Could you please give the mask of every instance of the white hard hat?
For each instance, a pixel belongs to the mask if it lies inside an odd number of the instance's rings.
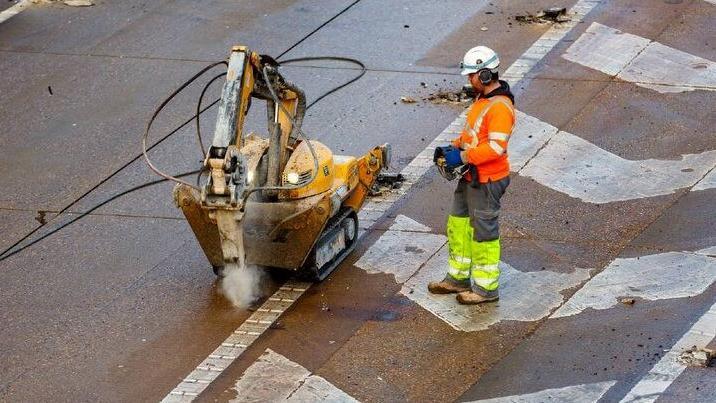
[[[480,70],[487,68],[494,72],[499,66],[499,57],[495,51],[485,46],[477,46],[467,51],[460,66],[462,69],[461,74],[466,75],[477,72]]]

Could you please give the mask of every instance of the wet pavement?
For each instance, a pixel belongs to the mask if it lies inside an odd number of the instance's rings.
[[[0,120],[4,125],[0,140],[0,250],[27,245],[119,193],[155,179],[139,156],[139,141],[146,121],[163,97],[205,65],[225,57],[231,44],[243,43],[260,52],[286,58],[331,55],[359,58],[370,69],[361,80],[310,109],[303,129],[339,153],[358,155],[375,145],[390,141],[394,150],[394,171],[404,171],[411,183],[371,202],[362,215],[367,230],[356,249],[327,280],[310,287],[195,398],[200,401],[324,400],[335,401],[547,401],[712,401],[716,378],[715,368],[684,368],[673,358],[686,341],[714,348],[716,328],[716,189],[702,178],[716,167],[713,105],[716,95],[714,24],[716,4],[702,0],[637,2],[626,0],[503,2],[452,0],[438,4],[399,0],[238,2],[144,1],[132,0],[78,8],[52,4],[34,5],[0,24]],[[219,293],[219,285],[181,213],[173,206],[170,184],[162,183],[123,195],[69,226],[0,261],[0,401],[150,401],[193,398],[170,392],[258,310],[287,279],[285,273],[267,273],[263,298],[251,309],[236,309]],[[426,164],[420,152],[452,137],[460,105],[400,102],[401,95],[419,99],[439,90],[456,90],[464,83],[456,67],[465,49],[480,43],[492,45],[501,55],[502,71],[532,59],[526,77],[506,75],[515,85],[519,112],[534,124],[515,131],[512,142],[536,142],[535,127],[555,127],[548,141],[531,148],[514,148],[515,171],[502,208],[502,300],[480,307],[460,308],[452,298],[427,295],[424,283],[442,276],[447,264],[444,226],[453,187]],[[693,65],[642,70],[643,82],[624,81],[576,59],[572,46],[601,26],[622,31],[622,36],[705,59]],[[202,85],[194,85],[174,102],[155,127],[152,144],[169,131],[177,131],[154,148],[150,155],[169,172],[196,170],[201,161],[191,117]],[[357,74],[354,66],[314,62],[282,67],[284,75],[305,89],[310,99]],[[513,18],[556,5],[569,8],[574,24],[523,24]],[[649,80],[664,80],[697,75],[707,87],[676,93],[676,86],[643,86]],[[215,108],[201,115],[205,142],[211,137]],[[260,132],[264,126],[261,108],[253,108],[246,123]],[[564,144],[578,145],[591,152],[548,154]],[[601,46],[623,46],[619,38]],[[219,93],[215,84],[206,105]],[[669,187],[669,177],[683,185]]]

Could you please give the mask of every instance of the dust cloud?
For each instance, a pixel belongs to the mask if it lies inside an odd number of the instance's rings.
[[[224,276],[221,282],[221,293],[235,306],[243,309],[247,308],[254,302],[263,296],[263,281],[264,273],[261,267],[253,265],[246,265],[242,267],[237,263],[226,264],[223,272]]]

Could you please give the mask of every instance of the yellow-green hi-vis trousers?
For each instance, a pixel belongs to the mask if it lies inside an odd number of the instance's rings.
[[[447,228],[449,252],[449,264],[448,279],[470,286],[473,291],[487,297],[497,296],[500,272],[499,265],[500,258],[499,221],[500,200],[510,182],[509,176],[498,181],[472,185],[463,179],[460,180],[454,194],[452,209],[447,222]]]

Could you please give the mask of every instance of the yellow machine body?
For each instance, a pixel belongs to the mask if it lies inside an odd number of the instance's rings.
[[[243,47],[234,47],[222,99],[224,114],[220,112],[213,144],[204,163],[210,174],[201,192],[184,184],[177,185],[174,192],[175,201],[182,210],[207,258],[215,269],[239,262],[263,266],[305,271],[314,279],[321,280],[351,251],[357,240],[358,228],[357,215],[379,173],[389,162],[389,145],[378,146],[361,157],[335,156],[329,148],[319,142],[291,137],[305,101],[301,91],[294,87],[275,89],[280,99],[270,98],[253,86],[262,87],[260,71],[266,72],[261,64],[261,57]],[[267,99],[269,115],[269,137],[241,136],[243,120],[248,101],[252,96]],[[270,77],[280,84],[282,80]]]

